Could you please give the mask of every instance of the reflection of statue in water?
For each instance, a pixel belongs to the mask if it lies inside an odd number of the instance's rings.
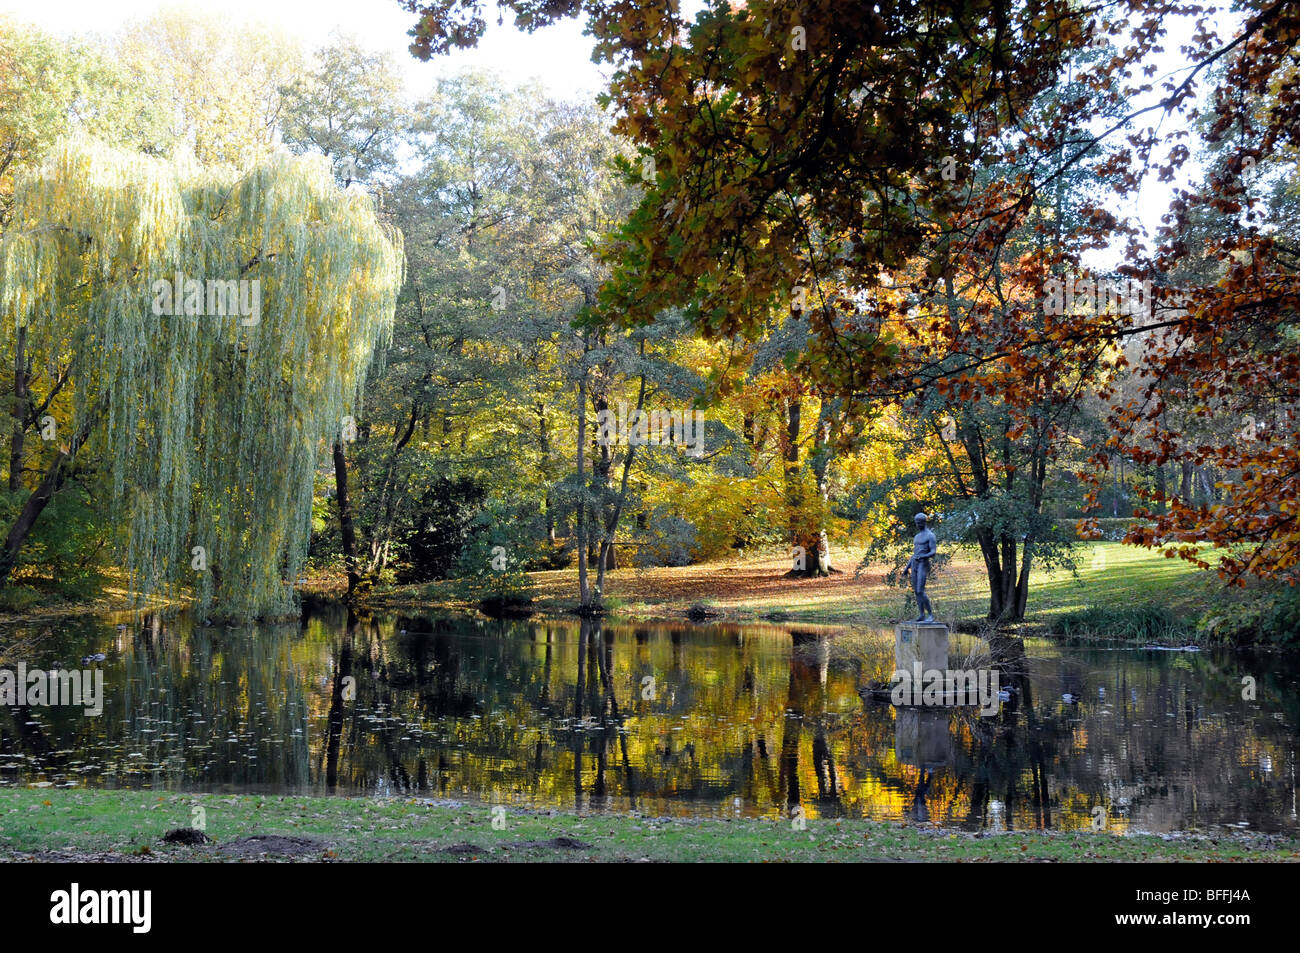
[[[905,577],[910,576],[920,615],[915,621],[920,622],[934,622],[930,600],[924,592],[930,571],[930,560],[937,552],[937,541],[935,535],[926,526],[928,518],[925,513],[919,513],[914,517],[919,531],[914,538],[914,553],[903,572]]]
[[[933,772],[928,772],[922,767],[918,780],[917,786],[913,795],[910,814],[912,821],[920,823],[928,823],[930,819],[928,807],[926,800],[933,777]]]

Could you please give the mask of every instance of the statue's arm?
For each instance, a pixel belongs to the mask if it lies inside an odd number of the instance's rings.
[[[937,542],[934,538],[927,540],[927,550],[921,558],[931,558],[937,554]]]

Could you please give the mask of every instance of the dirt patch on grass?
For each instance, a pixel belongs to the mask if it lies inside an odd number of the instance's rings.
[[[792,617],[818,615],[844,621],[863,619],[872,602],[897,602],[901,614],[904,590],[884,585],[884,566],[854,576],[859,554],[844,552],[838,560],[842,571],[826,578],[789,578],[789,558],[768,556],[680,567],[613,570],[607,581],[606,596],[624,605],[614,614],[642,620],[710,622],[752,620],[773,612]],[[372,594],[366,602],[373,607],[436,606],[447,610],[471,608],[458,599],[451,585],[435,583],[389,589]],[[576,575],[573,569],[529,573],[535,592],[535,607],[541,615],[563,615],[576,604]]]
[[[306,855],[320,855],[331,848],[327,841],[311,837],[276,835],[271,835],[254,835],[210,846],[205,849],[216,854],[229,855],[243,858],[269,855],[291,857],[302,857]]]
[[[561,836],[547,840],[533,841],[521,841],[511,842],[504,846],[515,849],[560,849],[575,850],[592,849],[593,845],[579,841],[573,838]]]
[[[193,828],[177,828],[166,833],[162,839],[164,843],[192,846],[204,845],[212,841],[203,832]]]

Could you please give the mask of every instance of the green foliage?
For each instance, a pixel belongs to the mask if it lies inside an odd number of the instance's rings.
[[[165,119],[165,134],[149,153],[166,156],[192,156],[204,163],[247,167],[274,151],[275,118],[282,110],[282,89],[301,74],[301,49],[290,36],[265,24],[231,22],[230,17],[179,8],[164,9],[141,21],[130,24],[116,40],[112,55],[122,64],[135,94],[154,104]]]
[[[638,567],[659,566],[686,566],[692,561],[692,552],[696,548],[699,535],[696,525],[684,519],[656,510],[645,519],[646,530],[634,557],[634,562]]]
[[[419,582],[446,578],[455,570],[458,560],[475,530],[482,505],[488,494],[488,487],[481,482],[469,477],[450,478],[444,477],[435,482],[423,495],[416,505],[409,530],[402,534],[404,556],[398,570],[398,579],[403,582]]]
[[[159,98],[150,96],[130,77],[130,71],[105,48],[93,43],[58,39],[0,15],[0,157],[0,226],[6,222],[12,209],[13,176],[38,164],[58,138],[76,130],[109,143],[154,151],[167,140],[164,125],[165,110]]]
[[[14,571],[15,580],[38,589],[36,598],[75,601],[92,598],[97,593],[111,551],[106,514],[83,489],[75,488],[55,496],[25,542]],[[15,494],[0,490],[0,525],[10,525],[26,501],[29,492],[22,490]],[[22,602],[25,597],[15,594],[6,603],[12,611],[16,611],[15,601]]]
[[[280,92],[284,99],[283,141],[296,151],[317,152],[333,161],[336,176],[345,188],[353,181],[371,181],[375,175],[389,172],[395,161],[394,149],[410,123],[401,95],[401,77],[391,58],[366,51],[350,39],[338,38],[316,52],[313,68],[286,85]]]
[[[920,474],[909,472],[859,486],[852,497],[842,504],[839,511],[841,516],[855,522],[872,521],[882,529],[871,538],[858,568],[865,568],[874,562],[883,561],[892,566],[885,579],[888,585],[897,587],[902,581],[902,570],[914,552],[915,514],[923,512],[932,517],[929,526],[940,542],[961,541],[960,524],[949,527],[944,524],[949,514],[941,513],[933,497],[923,498],[928,486]],[[951,548],[941,546],[937,555],[931,559],[931,572],[937,577],[952,558]],[[909,593],[907,605],[911,607],[913,598]]]
[[[533,600],[534,588],[524,568],[533,545],[512,508],[494,500],[482,509],[473,520],[468,541],[464,545],[456,564],[457,590],[461,597],[485,607],[504,612],[522,609]]]
[[[975,545],[980,531],[986,531],[996,540],[1032,541],[1034,562],[1046,569],[1074,567],[1072,547],[1075,538],[1073,521],[1058,520],[1051,514],[1037,511],[1023,492],[1008,493],[998,488],[991,488],[984,497],[953,500],[938,514],[938,525],[934,527],[937,538],[964,545]]]
[[[0,611],[15,613],[22,613],[30,611],[48,600],[48,596],[30,587],[23,585],[11,584],[0,590]]]
[[[1206,640],[1234,644],[1267,643],[1290,646],[1300,645],[1300,587],[1281,587],[1267,590],[1253,590],[1247,598],[1237,602],[1227,602],[1216,605],[1202,616],[1197,627],[1198,633]]]

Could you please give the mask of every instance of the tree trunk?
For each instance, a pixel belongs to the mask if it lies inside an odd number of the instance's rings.
[[[1032,544],[1026,543],[1023,548],[1022,565],[1018,582],[1015,589],[1014,602],[1012,609],[1012,618],[1018,621],[1023,619],[1026,611],[1029,580],[1032,560]]]
[[[990,596],[988,619],[996,619],[1001,616],[1003,606],[1001,598],[1001,572],[999,556],[991,533],[986,530],[978,530],[976,535],[985,566]]]
[[[834,571],[829,561],[829,538],[826,528],[826,515],[829,503],[829,469],[831,456],[830,437],[830,422],[827,406],[824,402],[820,412],[816,436],[812,464],[820,506],[816,533],[815,564],[815,576],[827,576]]]
[[[336,484],[336,499],[340,523],[342,546],[348,582],[348,598],[353,597],[360,582],[359,566],[353,517],[348,494],[348,481],[347,466],[342,441],[336,441],[333,445],[333,456]]]
[[[48,469],[37,488],[33,490],[10,530],[0,551],[0,589],[6,584],[16,563],[23,544],[51,499],[62,487],[70,470],[71,464],[80,448],[85,442],[98,419],[99,412],[93,410],[68,447],[62,449]]]
[[[826,576],[835,571],[829,564],[829,539],[823,522],[829,490],[828,481],[829,453],[827,407],[823,404],[813,434],[813,449],[809,459],[821,505],[816,518],[808,511],[802,478],[803,470],[798,461],[798,444],[802,420],[802,399],[797,397],[787,403],[785,432],[782,436],[783,473],[793,567],[785,574],[789,577],[808,578]],[[801,554],[804,568],[798,568]]]
[[[1017,622],[1023,620],[1027,598],[1031,556],[1028,547],[1024,555],[1024,562],[1017,573],[1018,542],[1013,538],[1005,536],[995,539],[990,532],[982,532],[978,537],[986,568],[990,594],[989,620],[996,622]]]
[[[15,345],[14,378],[13,419],[9,472],[9,491],[14,494],[22,488],[22,475],[28,400],[28,371],[25,355],[25,345],[27,328],[24,324],[17,329]]]
[[[798,452],[798,439],[801,426],[801,401],[796,398],[786,402],[786,426],[782,444],[784,465],[783,470],[790,539],[793,546],[803,545],[801,538],[800,513],[802,506],[802,488],[799,481]]]
[[[585,446],[587,427],[586,405],[587,391],[586,369],[584,365],[579,378],[578,399],[577,481],[579,495],[576,504],[576,522],[580,599],[580,608],[585,611],[590,607],[590,593],[588,582],[585,468]],[[587,349],[584,341],[584,354]]]
[[[551,447],[545,402],[537,401],[535,406],[538,423],[539,441],[539,450],[541,458],[540,469],[544,488],[544,502],[546,535],[548,543],[556,544],[556,530],[551,473]]]
[[[636,445],[629,443],[624,460],[619,492],[605,516],[604,533],[601,541],[600,558],[596,589],[597,593],[603,593],[606,570],[616,569],[614,555],[614,540],[628,492],[630,473],[636,454]],[[636,412],[638,416],[643,410],[646,387],[646,379],[643,374],[640,381]]]
[[[396,439],[390,452],[380,490],[378,510],[379,514],[370,534],[369,554],[365,571],[367,575],[379,574],[385,568],[389,552],[393,526],[400,496],[397,485],[397,465],[400,454],[413,435],[420,410],[420,402],[418,398],[413,401],[407,424],[402,434]]]
[[[608,513],[608,505],[605,499],[609,484],[609,476],[612,470],[612,449],[608,443],[600,442],[598,456],[593,450],[592,469],[590,487],[593,499],[599,501],[596,505],[600,524],[606,521]],[[600,571],[605,569],[603,553],[603,535],[589,537],[589,561],[597,566],[599,576],[604,575]],[[593,407],[599,420],[599,415],[609,411],[609,403],[603,385],[593,389]],[[595,591],[598,602],[601,590],[599,580]]]

